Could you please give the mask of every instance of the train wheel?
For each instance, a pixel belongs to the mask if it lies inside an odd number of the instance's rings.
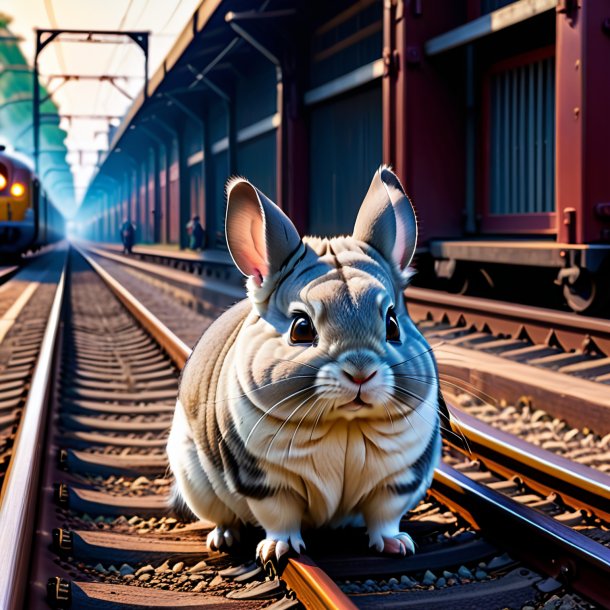
[[[599,278],[586,270],[582,269],[578,277],[574,283],[565,282],[563,286],[563,295],[568,305],[573,312],[590,314],[601,310],[603,306],[607,303],[607,291],[601,290],[600,285]]]

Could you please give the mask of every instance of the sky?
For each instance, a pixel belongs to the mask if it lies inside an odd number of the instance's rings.
[[[70,152],[67,158],[72,167],[75,184],[77,202],[81,199],[95,170],[96,154],[90,151],[106,149],[108,145],[108,120],[118,123],[119,119],[110,117],[122,117],[132,103],[129,97],[134,98],[143,88],[144,54],[135,44],[124,39],[118,44],[86,44],[66,41],[50,43],[39,56],[39,69],[42,83],[52,90],[61,85],[53,97],[62,115],[96,115],[96,119],[63,119],[60,126],[68,132],[66,144]],[[35,28],[149,31],[149,77],[155,72],[202,0],[0,0],[0,12],[12,17],[10,28],[14,34],[21,37],[20,47],[27,59],[33,64],[35,49]],[[52,77],[59,74],[91,76],[109,75],[119,77],[115,81],[124,94],[109,82],[85,79],[69,81],[62,85],[62,79]]]

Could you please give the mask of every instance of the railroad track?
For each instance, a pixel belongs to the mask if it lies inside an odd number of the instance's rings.
[[[566,585],[604,606],[604,585],[609,571],[607,528],[602,509],[604,501],[588,488],[586,514],[577,506],[548,495],[531,463],[522,480],[503,479],[501,469],[510,469],[501,457],[474,462],[452,448],[446,449],[445,466],[438,470],[431,496],[407,518],[405,525],[419,543],[419,553],[408,559],[389,559],[370,556],[362,531],[346,535],[327,532],[307,543],[316,563],[302,557],[291,559],[279,580],[268,576],[249,561],[254,551],[244,543],[245,557],[232,558],[206,553],[203,542],[208,525],[189,523],[170,517],[163,507],[169,481],[165,477],[164,436],[171,414],[177,371],[190,349],[109,278],[105,278],[140,322],[136,323],[115,300],[82,260],[73,254],[68,316],[65,320],[60,363],[60,384],[51,407],[52,435],[46,446],[46,462],[33,547],[29,588],[24,584],[23,557],[29,548],[26,526],[13,538],[15,553],[0,590],[12,592],[2,600],[8,608],[44,608],[50,602],[59,608],[140,608],[209,607],[210,603],[256,607],[260,600],[273,600],[277,609],[295,606],[294,593],[306,607],[421,607],[422,603],[433,608],[492,607],[533,602],[535,607],[554,593],[564,595]],[[474,455],[484,453],[469,430]],[[28,514],[25,496],[16,515]],[[27,606],[20,605],[21,595],[27,595]],[[580,483],[572,479],[573,492]]]
[[[607,414],[610,403],[610,320],[590,318],[556,311],[443,293],[426,289],[410,288],[407,293],[407,302],[411,316],[431,343],[444,344],[436,354],[442,369],[464,382],[473,384],[481,391],[499,400],[515,401],[515,387],[519,386],[521,395],[529,395],[539,408],[548,410],[553,416],[568,420],[573,426],[592,429],[603,435],[610,433],[610,419]],[[572,407],[577,400],[583,408],[576,410]],[[467,358],[469,367],[458,363]],[[448,357],[443,362],[442,353]]]
[[[0,577],[0,607],[20,607],[24,583],[20,579],[19,586],[15,587],[16,579],[7,575],[18,573],[22,575],[27,571],[28,552],[34,513],[42,429],[45,423],[44,412],[50,359],[53,347],[63,282],[65,253],[59,250],[38,259],[18,276],[0,288],[0,293],[13,301],[10,307],[3,306],[4,311],[0,325],[0,382],[2,386],[0,398],[0,411],[2,415],[2,462],[0,466],[0,550],[3,565],[11,568]]]
[[[0,266],[0,285],[7,281],[18,271],[19,267],[14,265],[10,265],[6,266]]]
[[[61,252],[39,260],[27,270],[22,270],[18,277],[13,277],[18,268],[11,273],[11,279],[0,286],[0,490],[10,463],[16,437],[26,401],[29,387],[44,333],[55,290],[55,284],[59,278],[61,263],[64,257]]]
[[[587,372],[608,366],[605,359],[592,351],[597,342],[601,346],[607,337],[608,321],[525,307],[523,316],[512,305],[409,287],[408,296],[413,316],[435,350],[444,391],[471,414],[492,425],[567,458],[610,473],[610,394],[605,383],[586,377]],[[124,283],[161,319],[190,345],[194,344],[203,328],[233,302],[243,297],[243,290],[163,265],[144,262],[88,245],[94,257]],[[589,352],[569,352],[574,345],[589,345]],[[547,338],[547,343],[533,343],[526,330],[534,337]],[[568,376],[565,369],[574,364],[577,370]],[[150,285],[158,289],[153,299],[150,294]],[[589,322],[593,323],[591,335],[586,339]],[[544,326],[546,319],[555,321],[554,326]],[[559,338],[563,338],[565,349],[560,347]]]

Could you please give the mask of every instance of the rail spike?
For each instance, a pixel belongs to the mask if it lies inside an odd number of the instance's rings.
[[[69,502],[69,491],[67,483],[60,482],[56,487],[55,493],[55,497],[58,504],[63,507],[67,507]]]
[[[71,531],[60,528],[54,528],[52,531],[52,544],[55,552],[60,555],[69,555],[73,549],[73,540]]]
[[[58,450],[57,457],[58,465],[60,469],[64,470],[64,471],[68,469],[67,464],[68,457],[68,453],[67,450],[62,448]]]
[[[57,610],[68,610],[71,606],[72,597],[71,584],[68,580],[62,579],[60,576],[50,577],[47,583],[47,600],[51,606],[53,608]]]

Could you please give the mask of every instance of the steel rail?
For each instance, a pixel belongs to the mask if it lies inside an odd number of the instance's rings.
[[[610,549],[546,515],[525,506],[508,497],[473,480],[442,462],[435,472],[433,485],[431,491],[434,496],[460,514],[476,528],[483,529],[487,538],[500,544],[512,554],[549,575],[568,584],[574,589],[604,607],[608,606],[607,585],[610,575]]]
[[[19,270],[19,266],[8,266],[0,268],[0,285],[7,281]]]
[[[134,317],[155,339],[166,352],[179,368],[183,368],[192,350],[144,306],[116,280],[78,246],[71,244],[94,270]]]
[[[456,436],[447,435],[446,441],[461,451],[468,453],[465,447],[455,440],[462,435],[467,438],[469,449],[479,457],[489,469],[509,478],[517,474],[532,488],[544,494],[556,492],[571,506],[593,512],[597,516],[610,522],[610,476],[593,468],[577,463],[482,422],[454,405],[447,404],[451,419],[450,424]]]
[[[466,325],[493,324],[493,331],[513,334],[524,328],[534,342],[543,343],[553,331],[565,350],[582,349],[586,341],[592,339],[601,350],[610,356],[610,320],[599,318],[581,316],[577,314],[495,300],[451,294],[429,289],[409,287],[405,294],[410,313],[424,316],[429,312],[435,312],[439,315],[446,314],[456,322],[461,317]]]
[[[296,558],[290,558],[280,576],[294,592],[308,610],[354,610],[356,607],[331,579],[307,556],[300,555]],[[183,342],[116,280],[77,246],[73,246],[101,278],[110,289],[128,309],[134,317],[151,335],[168,354],[179,368],[183,367],[191,353],[191,349]]]
[[[598,602],[604,598],[602,589],[610,574],[610,550],[566,526],[495,491],[473,481],[444,463],[436,470],[432,493],[459,513],[477,528],[485,528],[486,535],[493,536],[507,548],[548,574],[568,580],[573,587]],[[289,560],[281,576],[306,608],[318,610],[336,608],[354,609],[353,603],[323,571],[308,557],[300,556]],[[125,304],[132,303],[129,307],[136,319],[141,320],[151,334],[171,356],[178,367],[183,366],[191,351],[150,312],[104,270],[81,251],[84,258],[101,276],[106,283]],[[473,443],[477,438],[473,431]],[[578,477],[573,480],[576,486]]]
[[[0,564],[3,568],[0,572],[0,610],[22,610],[24,599],[39,486],[39,476],[44,448],[44,438],[49,395],[52,382],[52,369],[61,316],[67,270],[67,255],[56,291],[23,413],[14,444],[15,449],[10,461],[0,499]]]

